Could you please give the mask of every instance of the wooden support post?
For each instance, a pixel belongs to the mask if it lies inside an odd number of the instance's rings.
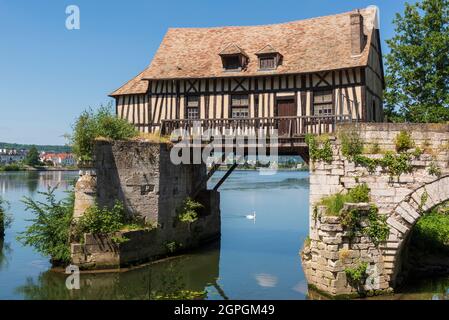
[[[226,173],[220,180],[217,184],[213,189],[215,191],[217,191],[220,187],[226,180],[230,175],[237,167],[238,165],[237,160]]]
[[[194,190],[191,194],[191,198],[194,199],[195,199],[201,190],[201,186],[209,180],[212,176],[219,168],[226,158],[226,154],[227,153],[223,152],[221,157],[221,161],[217,162],[218,163],[213,163],[212,167],[207,174],[195,188]]]

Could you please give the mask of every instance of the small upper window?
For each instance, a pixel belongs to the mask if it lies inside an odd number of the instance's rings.
[[[248,118],[249,116],[249,102],[248,95],[233,95],[231,98],[231,104],[232,112],[231,114],[232,118]]]
[[[322,91],[314,92],[314,101],[313,99],[314,115],[317,116],[325,116],[332,115],[333,113],[333,101],[332,92],[331,90],[329,91]]]
[[[273,56],[269,56],[267,57],[261,57],[259,58],[260,64],[260,69],[275,69],[276,67],[276,58]]]
[[[187,119],[192,120],[200,119],[199,118],[199,96],[195,95],[190,95],[192,96],[187,96],[186,111]]]
[[[229,70],[240,70],[241,68],[241,64],[239,56],[226,56],[228,57],[223,57],[223,65],[224,69]]]

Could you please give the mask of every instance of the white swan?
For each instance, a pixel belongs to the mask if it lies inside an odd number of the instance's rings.
[[[252,212],[254,213],[250,215],[246,215],[246,218],[250,220],[255,220],[256,218],[256,212],[254,211]]]

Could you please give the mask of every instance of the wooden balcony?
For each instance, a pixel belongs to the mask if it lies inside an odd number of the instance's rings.
[[[298,148],[302,148],[306,147],[305,138],[306,134],[313,134],[317,135],[335,132],[337,124],[346,123],[350,123],[355,121],[348,115],[330,115],[328,116],[268,117],[254,118],[243,118],[239,119],[233,118],[209,119],[187,120],[188,119],[170,120],[163,120],[161,124],[161,135],[170,135],[172,141],[188,140],[190,145],[194,146],[193,137],[201,137],[199,140],[203,146],[212,140],[217,144],[224,146],[228,146],[232,144],[234,148],[248,148],[260,145],[261,139],[265,139],[266,146],[278,148],[281,154],[296,154]],[[254,146],[254,141],[250,138],[257,138],[257,142]],[[277,137],[277,142],[273,145],[273,139]]]
[[[304,137],[307,134],[314,134],[318,135],[326,133],[334,133],[337,124],[344,123],[349,123],[353,121],[349,115],[330,115],[328,116],[266,117],[254,118],[230,118],[189,120],[185,119],[171,120],[162,120],[161,131],[162,135],[171,135],[177,130],[182,129],[184,135],[190,136],[195,135],[214,135],[257,136],[263,135],[270,138],[277,130],[277,135],[279,139],[291,139]]]

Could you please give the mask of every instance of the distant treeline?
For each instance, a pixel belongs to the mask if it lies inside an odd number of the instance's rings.
[[[72,152],[72,150],[70,146],[64,146],[44,145],[36,145],[35,146],[39,152],[53,152],[57,153]],[[24,144],[8,143],[0,142],[0,149],[15,149],[19,150],[24,149],[28,150],[32,147],[34,146],[34,145]]]

